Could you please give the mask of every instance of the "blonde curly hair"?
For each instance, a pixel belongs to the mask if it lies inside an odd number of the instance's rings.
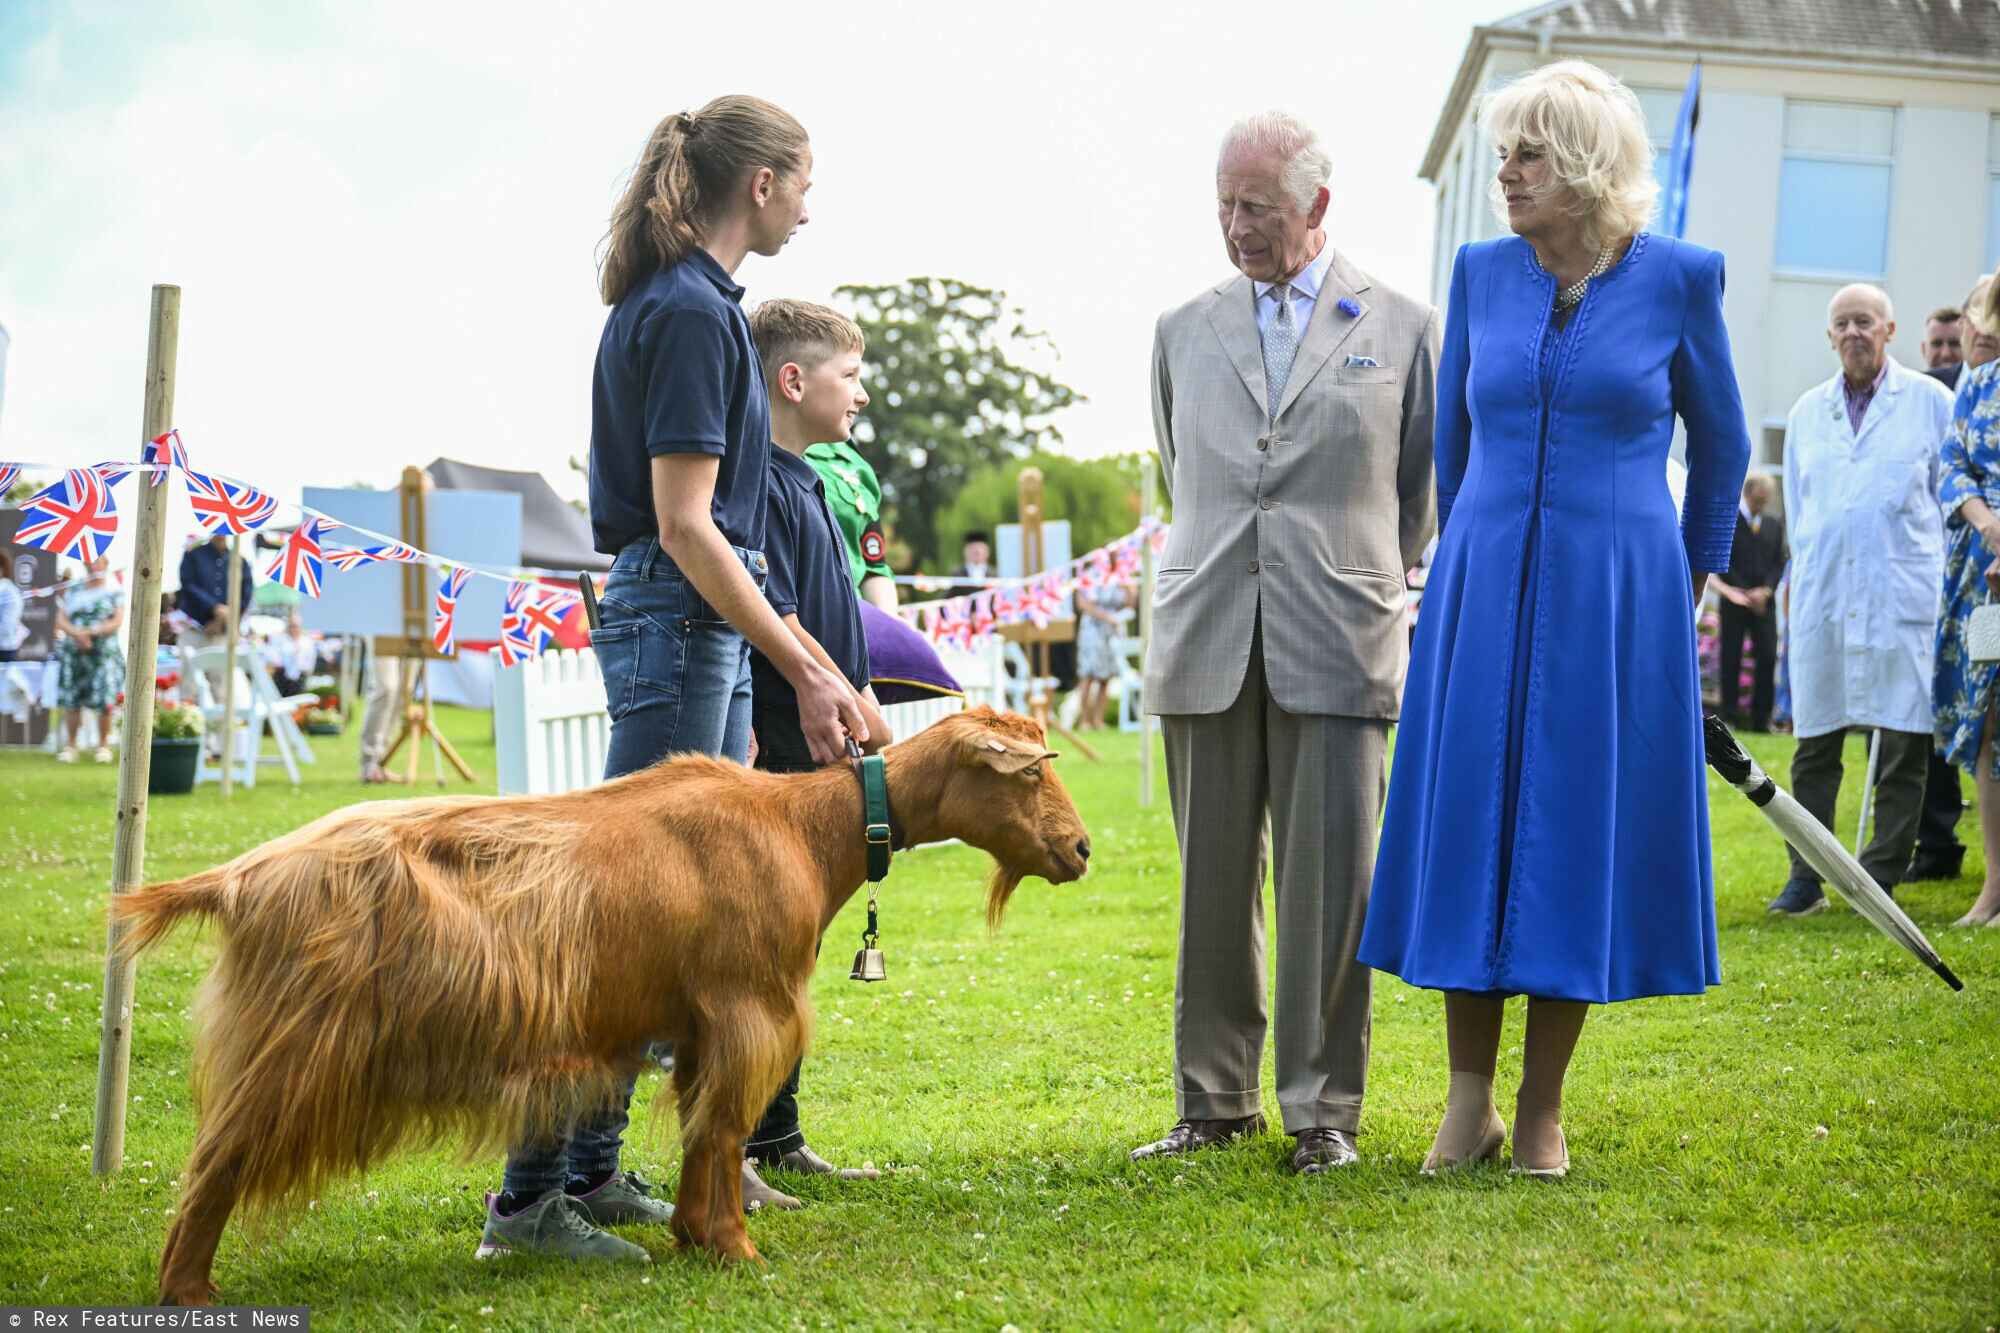
[[[1483,100],[1479,118],[1488,137],[1503,157],[1521,143],[1544,151],[1554,174],[1545,190],[1558,197],[1559,206],[1582,222],[1586,241],[1594,247],[1637,233],[1651,219],[1659,191],[1652,169],[1654,157],[1640,104],[1630,89],[1603,70],[1582,60],[1567,60],[1544,65],[1507,84]],[[1488,192],[1496,216],[1503,225],[1508,222],[1504,191],[1495,175]]]

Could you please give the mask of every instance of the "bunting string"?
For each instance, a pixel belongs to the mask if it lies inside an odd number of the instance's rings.
[[[443,655],[457,652],[457,603],[470,577],[489,578],[507,583],[499,640],[491,651],[507,667],[546,652],[582,605],[579,593],[535,582],[538,576],[573,578],[572,572],[480,566],[423,552],[394,536],[353,525],[309,506],[285,502],[300,518],[265,571],[266,577],[309,597],[319,596],[327,565],[344,572],[383,562],[428,565],[440,574],[432,622],[432,645]],[[28,472],[57,472],[61,476],[26,500],[16,542],[86,562],[107,550],[117,530],[114,487],[132,472],[149,473],[149,485],[160,485],[171,472],[180,471],[199,527],[209,535],[253,533],[273,523],[282,504],[273,493],[232,477],[197,470],[177,429],[144,442],[139,462],[107,461],[80,469],[0,460],[0,495]],[[898,575],[896,582],[926,592],[972,588],[953,596],[904,604],[896,612],[936,644],[976,650],[1005,626],[1028,622],[1044,628],[1061,613],[1069,597],[1110,585],[1130,587],[1138,583],[1142,548],[1163,549],[1168,525],[1149,517],[1135,531],[1052,570],[1014,579]],[[364,540],[355,545],[330,545],[325,536],[341,528]],[[30,595],[48,596],[81,581],[72,580]]]

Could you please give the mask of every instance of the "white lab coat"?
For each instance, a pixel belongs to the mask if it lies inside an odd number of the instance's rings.
[[[1940,447],[1950,419],[1953,398],[1941,383],[1893,362],[1857,433],[1849,425],[1840,374],[1801,395],[1788,415],[1783,494],[1791,551],[1788,655],[1795,733],[1806,738],[1853,726],[1930,734],[1935,622],[1945,549],[1939,496]]]

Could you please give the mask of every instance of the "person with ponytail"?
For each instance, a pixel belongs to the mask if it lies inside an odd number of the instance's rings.
[[[595,547],[614,558],[591,639],[603,674],[612,722],[605,777],[614,779],[683,752],[747,761],[750,738],[750,649],[754,645],[791,684],[811,757],[822,764],[843,756],[846,736],[868,739],[859,699],[846,680],[817,661],[786,628],[763,596],[766,488],[771,446],[770,402],[734,272],[750,253],[775,257],[806,219],[813,158],[805,129],[783,109],[755,97],[726,96],[660,121],[611,217],[599,292],[609,308],[594,371],[589,500]],[[619,1167],[631,1086],[622,1098],[576,1126],[566,1140],[515,1145],[500,1194],[489,1196],[481,1259],[521,1250],[586,1258],[646,1261],[646,1251],[601,1229],[624,1222],[666,1222],[672,1211],[638,1176]]]

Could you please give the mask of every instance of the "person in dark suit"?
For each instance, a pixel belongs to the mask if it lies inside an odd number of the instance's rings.
[[[1932,311],[1927,318],[1922,348],[1927,368],[1926,373],[1955,391],[1964,367],[1964,314],[1959,308],[1947,306]]]
[[[1730,566],[1725,575],[1711,579],[1721,598],[1719,613],[1719,712],[1725,721],[1739,722],[1741,650],[1746,633],[1751,641],[1754,674],[1748,729],[1768,731],[1773,700],[1776,652],[1775,590],[1787,560],[1784,522],[1768,510],[1772,488],[1768,477],[1754,473],[1746,479],[1736,519]]]

